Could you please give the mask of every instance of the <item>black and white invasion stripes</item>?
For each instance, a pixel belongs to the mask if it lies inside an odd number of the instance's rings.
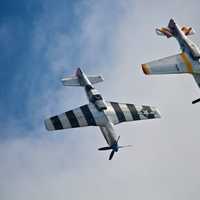
[[[45,120],[45,125],[48,131],[49,130],[58,130],[72,128],[90,126],[105,126],[108,121],[108,120],[114,124],[116,124],[127,121],[143,120],[148,119],[160,118],[160,116],[159,111],[154,107],[148,106],[142,105],[144,106],[138,106],[133,104],[129,104],[113,102],[106,102],[107,109],[103,111],[99,111],[94,105],[95,104],[88,104],[61,114],[50,118]]]
[[[148,119],[160,118],[160,114],[159,113],[154,107],[148,106],[138,106],[133,104],[129,104],[113,102],[107,102],[108,109],[105,111],[109,118],[112,122],[113,124],[117,124],[122,122],[129,121],[141,120]]]
[[[96,126],[95,116],[94,108],[90,105],[89,104],[80,107],[73,110],[68,111],[59,115],[55,116],[45,120],[45,125],[48,131],[49,130],[58,130],[72,128],[88,126]]]

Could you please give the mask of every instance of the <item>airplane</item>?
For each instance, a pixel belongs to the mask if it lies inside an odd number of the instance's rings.
[[[180,46],[181,50],[181,53],[171,56],[167,57],[147,63],[141,65],[143,70],[144,74],[148,75],[151,74],[178,74],[187,73],[192,74],[198,86],[200,87],[200,50],[198,46],[192,41],[187,37],[196,33],[195,32],[192,27],[189,27],[185,26],[181,27],[173,20],[175,19],[170,19],[169,23],[167,27],[157,28],[156,29],[156,33],[161,36],[165,36],[168,38],[174,37],[178,42]],[[193,101],[192,100],[192,104],[194,104],[200,101],[200,98]]]
[[[101,151],[111,150],[109,161],[113,158],[114,153],[117,152],[121,148],[128,147],[131,145],[122,146],[118,145],[120,137],[115,133],[114,129],[114,125],[118,124],[122,122],[138,120],[152,119],[161,117],[160,113],[155,107],[147,106],[137,106],[133,104],[122,103],[112,102],[105,101],[103,97],[93,85],[104,80],[101,76],[88,76],[79,68],[78,68],[75,75],[66,77],[61,80],[64,86],[79,86],[84,87],[87,96],[90,103],[74,109],[55,116],[49,118],[44,121],[46,129],[50,131],[60,130],[64,129],[82,127],[91,126],[95,126],[99,127],[108,145],[108,146],[97,149]]]

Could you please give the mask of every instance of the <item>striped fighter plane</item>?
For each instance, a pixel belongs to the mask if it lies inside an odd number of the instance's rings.
[[[74,109],[55,116],[49,118],[45,120],[45,125],[47,130],[52,131],[64,129],[82,127],[91,126],[95,126],[99,127],[108,145],[108,146],[97,149],[101,151],[107,150],[111,150],[109,160],[111,160],[115,152],[117,152],[121,148],[126,147],[131,145],[119,146],[118,143],[120,136],[117,135],[114,130],[114,125],[124,122],[129,121],[142,120],[149,119],[160,118],[159,111],[155,107],[147,106],[138,106],[131,104],[112,102],[105,101],[99,92],[94,88],[93,84],[103,81],[103,78],[100,76],[86,76],[84,72],[82,72],[80,68],[78,68],[75,76],[69,76],[62,79],[63,86],[79,86],[84,87],[89,101],[89,104],[84,105]]]
[[[185,26],[181,27],[177,24],[175,22],[172,18],[167,27],[159,28],[156,29],[156,33],[161,36],[167,36],[165,37],[169,38],[173,37],[176,38],[179,44],[181,49],[181,53],[171,56],[150,62],[142,65],[143,72],[147,75],[152,74],[176,74],[187,73],[192,74],[198,86],[200,87],[200,50],[198,46],[192,41],[186,36],[188,36],[192,35],[196,32],[191,28],[193,27],[187,27]],[[200,101],[200,98],[195,100],[192,103],[194,104]]]

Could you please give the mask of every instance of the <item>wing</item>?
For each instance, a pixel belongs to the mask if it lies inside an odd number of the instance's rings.
[[[57,130],[72,128],[82,127],[91,126],[101,126],[103,122],[102,122],[104,118],[103,114],[105,114],[103,112],[99,112],[94,106],[93,104],[88,104],[80,107],[52,117],[47,119],[44,121],[46,129],[50,131]]]
[[[176,55],[171,56],[157,60],[144,64],[142,64],[142,67],[143,71],[146,75],[151,74],[171,74],[188,73],[192,73],[193,71],[192,66],[192,62],[188,55],[187,54],[183,52],[183,53]]]
[[[129,104],[113,102],[107,102],[107,110],[105,110],[105,112],[110,120],[111,120],[113,124],[117,124],[123,122],[129,121],[142,120],[159,118],[161,117],[158,110],[154,107],[142,105],[143,106],[138,106],[133,104]]]

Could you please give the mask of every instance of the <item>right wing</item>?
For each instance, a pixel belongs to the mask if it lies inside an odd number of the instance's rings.
[[[94,106],[93,104],[87,104],[66,112],[59,115],[54,116],[49,118],[44,121],[46,129],[50,131],[56,130],[60,130],[65,129],[82,127],[89,126],[100,126],[104,123],[103,120],[104,119],[103,112],[99,112]]]
[[[153,74],[171,74],[188,73],[192,73],[193,71],[192,62],[189,57],[186,53],[182,52],[182,53],[157,60],[144,64],[142,64],[142,67],[143,71],[146,75]]]
[[[155,107],[149,106],[144,105],[140,106],[132,104],[121,103],[115,102],[106,102],[107,104],[107,109],[104,111],[108,117],[111,122],[116,125],[117,124],[123,122],[131,121],[142,120],[152,119],[159,118],[161,117],[159,112]]]

